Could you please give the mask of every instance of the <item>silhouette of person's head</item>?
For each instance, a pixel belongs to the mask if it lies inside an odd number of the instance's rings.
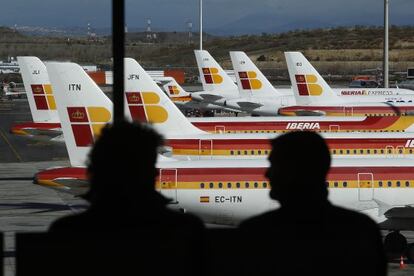
[[[140,123],[120,122],[113,124],[109,124],[103,128],[100,136],[95,143],[89,155],[89,161],[87,170],[90,184],[90,188],[88,192],[84,197],[93,204],[107,202],[121,202],[127,204],[133,202],[143,202],[154,199],[154,197],[160,198],[155,190],[155,179],[157,175],[157,171],[155,165],[157,158],[157,148],[162,145],[163,141],[162,137],[149,126]]]
[[[272,150],[269,159],[271,164],[265,175],[270,179],[271,186],[270,197],[279,201],[281,205],[288,205],[315,202],[325,202],[327,198],[327,188],[325,182],[326,176],[329,170],[331,159],[329,150],[323,138],[315,132],[302,131],[292,132],[280,136],[272,140]]]

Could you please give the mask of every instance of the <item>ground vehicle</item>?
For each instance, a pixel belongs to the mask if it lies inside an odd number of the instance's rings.
[[[350,83],[349,87],[352,88],[375,88],[379,87],[378,83],[376,81],[372,80],[354,80]]]

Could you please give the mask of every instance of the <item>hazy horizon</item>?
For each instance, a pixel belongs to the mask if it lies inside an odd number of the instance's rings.
[[[261,0],[260,3],[246,0],[204,0],[204,30],[213,34],[239,34],[246,33],[279,32],[295,29],[362,25],[379,26],[383,24],[383,0],[365,0],[363,4],[358,0],[349,0],[345,2],[337,0],[298,0],[294,1],[284,0]],[[89,22],[94,29],[111,28],[111,0],[45,0],[41,1],[25,0],[15,0],[3,3],[2,7],[4,12],[0,18],[0,25],[7,26],[35,26],[53,28],[85,28]],[[144,30],[147,26],[147,19],[151,20],[152,30],[175,31],[188,31],[188,22],[192,22],[192,31],[198,31],[198,0],[163,0],[141,1],[126,0],[126,21],[128,28]],[[392,0],[390,4],[390,25],[414,25],[413,17],[414,1],[410,0]]]

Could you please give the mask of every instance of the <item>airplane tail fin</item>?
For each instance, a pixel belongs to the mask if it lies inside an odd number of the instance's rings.
[[[204,132],[192,125],[171,100],[163,92],[160,88],[140,65],[137,61],[131,58],[125,58],[125,102],[126,113],[129,113],[131,119],[150,123],[162,134],[166,136],[180,134],[199,134]]]
[[[99,135],[103,127],[108,123],[112,121],[112,102],[101,90],[96,84],[78,64],[72,63],[64,63],[52,62],[46,64],[47,69],[53,86],[57,92],[55,96],[63,133],[70,160],[71,166],[85,166],[85,162],[91,146]]]
[[[304,56],[301,52],[285,52],[285,56],[289,72],[293,92],[298,105],[316,105],[337,103],[341,103],[342,101],[334,92],[322,77]]]
[[[203,86],[203,91],[217,91],[228,94],[231,93],[236,94],[233,96],[237,96],[237,87],[233,81],[230,77],[217,62],[210,54],[207,50],[194,50],[199,71],[200,78]]]
[[[31,56],[21,56],[17,57],[28,101],[33,120],[35,122],[59,123],[60,121],[56,108],[55,97],[54,92],[50,83],[48,73],[44,64],[39,58]]]
[[[231,59],[235,73],[239,90],[242,97],[260,96],[262,97],[275,95],[282,96],[273,86],[263,74],[245,53],[240,51],[231,51],[230,54]]]
[[[163,88],[168,95],[171,99],[173,101],[191,101],[191,94],[187,92],[178,84],[174,78],[171,78],[171,80],[165,84],[164,83]]]

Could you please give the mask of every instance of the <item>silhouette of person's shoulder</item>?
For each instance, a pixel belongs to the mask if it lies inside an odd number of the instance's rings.
[[[386,275],[386,263],[382,245],[382,238],[377,224],[366,215],[339,207],[330,205],[320,211],[305,209],[301,212],[290,212],[281,208],[244,221],[239,227],[247,252],[261,252],[249,258],[250,264],[243,268],[245,275],[249,275],[253,271],[259,275],[269,275],[273,274],[286,275],[325,274],[329,272],[338,275]]]
[[[201,231],[205,228],[203,222],[197,217],[190,214],[186,214],[171,210],[167,208],[163,208],[155,211],[149,207],[148,210],[143,210],[140,212],[133,212],[114,210],[98,210],[91,208],[81,213],[67,216],[57,220],[50,226],[49,231],[53,232],[68,231],[86,232],[89,231],[120,231],[131,230],[144,227],[149,228],[158,228],[169,229],[173,228],[178,229],[190,229],[193,231]]]
[[[369,217],[361,213],[340,207],[332,205],[328,203],[322,209],[314,208],[303,208],[303,210],[296,210],[292,212],[287,208],[282,208],[267,212],[263,214],[244,221],[239,225],[240,229],[248,231],[259,231],[264,228],[270,228],[274,231],[282,231],[286,230],[287,233],[292,233],[292,229],[297,227],[310,228],[309,231],[313,232],[314,229],[321,233],[321,237],[330,238],[338,238],[342,239],[359,237],[363,238],[366,234],[372,236],[372,233],[379,234],[379,229],[376,223]]]

